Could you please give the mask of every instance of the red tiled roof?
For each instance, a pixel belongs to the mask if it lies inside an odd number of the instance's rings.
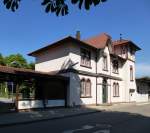
[[[129,40],[115,40],[117,41],[113,41],[113,45],[115,46],[120,45],[128,45],[128,44],[135,48],[137,50],[141,50],[141,48],[139,47],[131,41]]]
[[[70,36],[67,37],[58,41],[48,45],[44,47],[34,51],[28,54],[30,56],[35,56],[36,58],[36,55],[48,49],[54,47],[58,47],[56,46],[61,45],[65,43],[70,41],[73,42],[83,45],[89,46],[90,47],[96,49],[104,48],[106,45],[108,40],[111,39],[111,36],[107,35],[109,34],[103,33],[94,37],[92,37],[86,40],[79,40]],[[133,46],[137,49],[135,50],[140,50],[140,48],[131,41],[129,40],[123,40],[119,41],[121,40],[117,41],[119,40],[115,41],[114,40],[113,45],[117,45],[131,43],[129,44]]]
[[[110,39],[111,37],[105,33],[103,33],[99,35],[88,39],[86,40],[79,40],[70,36],[69,36],[58,41],[44,47],[34,51],[28,54],[30,56],[37,56],[35,55],[41,52],[50,48],[55,47],[62,44],[63,43],[67,42],[68,41],[72,41],[80,44],[89,46],[96,49],[97,48],[104,48],[109,38]]]
[[[113,45],[117,45],[129,43],[131,41],[129,40],[115,40],[117,41],[113,41]]]
[[[103,33],[94,37],[89,38],[89,39],[83,41],[94,47],[99,48],[104,48],[106,45],[108,40],[112,38],[111,37],[105,33]]]

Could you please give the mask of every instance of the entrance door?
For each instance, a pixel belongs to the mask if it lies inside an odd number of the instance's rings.
[[[103,103],[107,103],[108,92],[107,89],[107,80],[105,79],[103,79],[102,90],[102,101]]]

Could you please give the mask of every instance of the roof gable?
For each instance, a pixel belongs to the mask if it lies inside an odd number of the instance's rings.
[[[63,44],[63,43],[70,42],[74,42],[79,44],[88,46],[95,49],[97,48],[83,41],[77,39],[70,36],[69,36],[65,38],[53,43],[48,45],[44,47],[34,51],[28,54],[30,56],[35,56],[40,53],[50,48],[56,47]]]

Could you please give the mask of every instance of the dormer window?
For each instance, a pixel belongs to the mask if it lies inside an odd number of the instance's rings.
[[[82,48],[81,51],[81,66],[90,67],[91,67],[91,52],[89,50],[85,49]]]

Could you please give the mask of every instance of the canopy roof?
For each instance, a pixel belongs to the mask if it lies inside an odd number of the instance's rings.
[[[8,80],[12,81],[17,80],[26,79],[39,78],[43,79],[41,78],[53,79],[51,78],[55,79],[68,80],[68,78],[63,76],[57,75],[57,74],[53,72],[49,73],[37,71],[28,69],[18,68],[3,66],[0,65],[0,80],[4,80],[8,81]]]

